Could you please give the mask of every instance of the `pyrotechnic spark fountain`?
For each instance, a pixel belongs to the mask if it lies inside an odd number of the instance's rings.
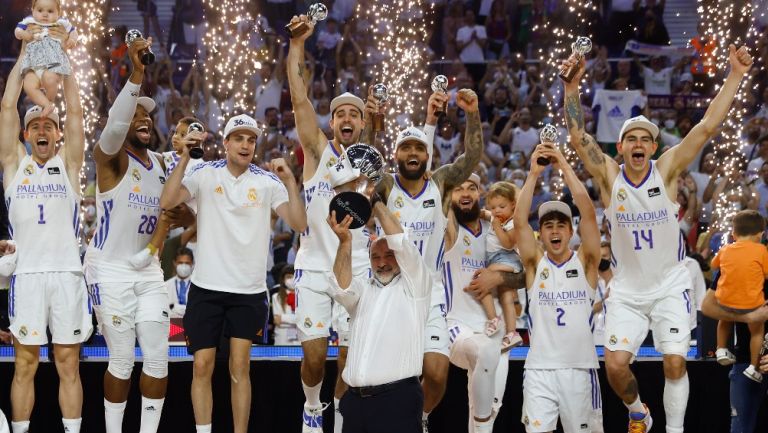
[[[373,48],[382,58],[371,59],[371,53],[360,53],[367,56],[369,62],[373,62],[373,83],[383,83],[387,86],[389,95],[386,132],[387,142],[385,158],[391,158],[393,154],[393,139],[404,125],[399,125],[396,116],[403,114],[407,116],[405,123],[411,124],[422,118],[426,107],[429,85],[427,39],[432,27],[425,14],[414,13],[414,11],[424,11],[426,6],[424,0],[400,0],[389,2],[362,2],[358,4],[356,13],[358,17],[368,22],[373,34]]]

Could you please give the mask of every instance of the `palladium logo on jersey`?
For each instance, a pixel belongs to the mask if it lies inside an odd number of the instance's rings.
[[[26,180],[17,186],[16,193],[17,197],[32,196],[37,198],[44,197],[65,196],[67,193],[66,185],[58,183],[36,184],[30,183]]]
[[[622,212],[620,211],[616,213],[617,223],[620,225],[635,225],[639,224],[654,225],[665,223],[668,221],[669,217],[667,208],[658,210],[639,212]]]

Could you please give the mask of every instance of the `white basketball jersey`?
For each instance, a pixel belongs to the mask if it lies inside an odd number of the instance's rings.
[[[610,203],[606,212],[608,216],[611,235],[612,263],[614,267],[611,296],[623,296],[648,298],[660,296],[682,287],[681,291],[690,286],[690,281],[682,261],[685,257],[685,245],[678,221],[679,204],[672,202],[667,195],[663,178],[652,160],[651,167],[645,179],[635,186],[625,175],[623,164],[612,188]]]
[[[447,219],[443,212],[442,199],[439,187],[431,180],[426,181],[422,190],[414,196],[410,195],[400,182],[398,175],[394,175],[394,184],[387,201],[387,206],[403,226],[409,237],[414,243],[433,275],[434,282],[431,298],[431,305],[439,305],[447,302],[440,272],[444,250],[444,237]],[[381,228],[377,226],[377,232],[381,233]]]
[[[331,272],[338,247],[338,239],[326,221],[329,213],[329,206],[332,199],[336,194],[331,185],[329,169],[338,162],[339,156],[330,141],[322,154],[314,175],[311,179],[304,181],[304,187],[305,205],[307,213],[307,227],[300,237],[300,247],[295,260],[295,269]],[[367,230],[361,229],[352,230],[353,242],[352,267],[354,275],[358,275],[370,267],[368,252],[369,238]],[[367,247],[363,250],[361,249],[363,245]]]
[[[178,165],[182,157],[175,151],[169,151],[161,153],[165,166],[165,174],[168,178],[172,172]],[[191,170],[196,166],[204,163],[203,159],[190,159],[185,171],[185,175],[188,175]]]
[[[545,254],[537,265],[536,276],[531,288],[526,292],[527,300],[526,308],[530,338],[530,349],[525,364],[525,369],[546,369],[575,368],[584,369],[599,368],[593,337],[592,307],[595,291],[588,283],[582,263],[575,251],[567,261],[559,265],[551,261]]]
[[[463,290],[472,281],[475,271],[486,267],[486,237],[491,227],[486,221],[480,220],[480,233],[474,233],[463,225],[458,224],[457,238],[455,243],[451,249],[445,252],[443,259],[443,278],[447,300],[447,319],[450,327],[452,322],[460,322],[476,332],[483,332],[485,328],[486,316],[480,302]],[[494,298],[497,314],[501,315],[501,309],[496,298]]]
[[[43,272],[82,272],[79,251],[80,207],[80,192],[72,188],[62,159],[58,154],[42,165],[37,164],[31,156],[27,155],[21,160],[16,174],[11,183],[5,186],[5,197],[9,221],[9,229],[12,239],[16,241],[18,254],[15,274]]]
[[[112,282],[154,281],[163,282],[164,278],[158,261],[155,257],[149,266],[140,270],[135,269],[129,262],[129,258],[146,248],[157,226],[160,214],[160,197],[165,181],[163,169],[153,154],[149,152],[150,166],[146,166],[135,155],[126,151],[128,158],[128,168],[120,182],[110,191],[102,192],[97,188],[97,228],[85,254],[85,266],[86,278],[89,284]]]

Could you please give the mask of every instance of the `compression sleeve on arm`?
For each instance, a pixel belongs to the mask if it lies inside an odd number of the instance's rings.
[[[114,155],[120,150],[127,134],[136,109],[137,100],[139,96],[140,89],[140,85],[128,81],[123,88],[115,100],[109,112],[108,120],[99,140],[99,144],[102,151],[108,155]]]

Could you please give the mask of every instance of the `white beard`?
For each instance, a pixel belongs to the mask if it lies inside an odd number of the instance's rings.
[[[398,276],[400,272],[393,272],[387,273],[384,277],[380,277],[378,273],[374,272],[374,278],[383,286],[385,286],[392,282],[394,278]]]

